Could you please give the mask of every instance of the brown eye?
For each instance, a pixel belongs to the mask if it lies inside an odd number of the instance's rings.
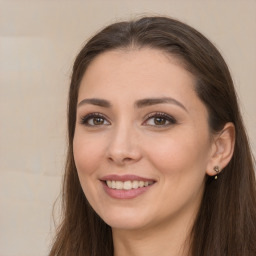
[[[93,113],[86,115],[87,116],[81,118],[81,124],[88,126],[92,126],[90,127],[97,126],[110,125],[110,123],[102,114],[98,113]]]
[[[177,123],[176,119],[169,115],[165,113],[159,112],[156,112],[149,114],[146,120],[146,121],[143,122],[143,125],[152,126],[159,127],[157,128],[165,127],[176,124]]]
[[[99,117],[97,117],[93,118],[92,122],[93,120],[93,125],[103,125],[104,123],[104,119]]]
[[[155,119],[154,117],[154,121],[155,125],[165,125],[167,121],[165,118],[160,117],[156,117]]]

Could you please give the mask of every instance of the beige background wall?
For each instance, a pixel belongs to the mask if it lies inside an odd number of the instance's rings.
[[[46,256],[54,229],[51,219],[51,212],[53,203],[59,192],[65,156],[66,120],[65,112],[68,86],[72,62],[86,38],[103,26],[120,19],[134,17],[138,14],[147,13],[170,15],[188,23],[198,29],[212,40],[222,52],[230,67],[241,101],[242,108],[254,151],[256,153],[256,35],[256,0],[250,0],[142,0],[96,0],[72,1],[50,0],[38,1],[6,0],[0,2],[0,138],[0,256]]]

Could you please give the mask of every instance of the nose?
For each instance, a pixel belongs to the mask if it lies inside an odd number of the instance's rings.
[[[142,153],[140,148],[138,135],[134,128],[130,127],[125,127],[120,125],[120,126],[115,129],[113,129],[112,134],[111,133],[109,144],[106,151],[106,155],[108,160],[113,163],[120,166],[128,164],[134,163],[140,160],[142,156]]]

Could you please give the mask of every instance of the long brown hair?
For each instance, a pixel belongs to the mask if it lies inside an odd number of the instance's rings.
[[[68,132],[69,136],[67,160],[63,186],[63,220],[57,231],[57,235],[49,256],[113,256],[113,245],[111,229],[94,211],[89,204],[80,185],[74,160],[72,144],[75,130],[77,101],[80,82],[88,66],[95,57],[106,51],[117,49],[137,48],[148,47],[161,50],[180,59],[185,68],[193,74],[197,81],[195,88],[198,96],[208,109],[209,119],[209,126],[212,132],[219,132],[227,122],[232,122],[236,130],[235,149],[231,160],[221,173],[218,180],[214,181],[212,177],[207,177],[202,202],[192,230],[190,250],[192,256],[251,256],[256,254],[256,189],[253,159],[237,102],[237,98],[231,76],[227,66],[221,55],[212,43],[192,27],[173,19],[165,17],[146,17],[133,21],[115,23],[105,28],[89,40],[79,53],[74,64],[69,94],[68,117]]]

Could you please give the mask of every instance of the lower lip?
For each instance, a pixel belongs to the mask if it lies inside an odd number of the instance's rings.
[[[107,194],[111,197],[117,199],[132,199],[137,197],[150,189],[153,185],[153,184],[146,187],[139,188],[135,189],[127,190],[123,190],[113,189],[109,188],[105,182],[102,182],[103,186],[104,189]]]

